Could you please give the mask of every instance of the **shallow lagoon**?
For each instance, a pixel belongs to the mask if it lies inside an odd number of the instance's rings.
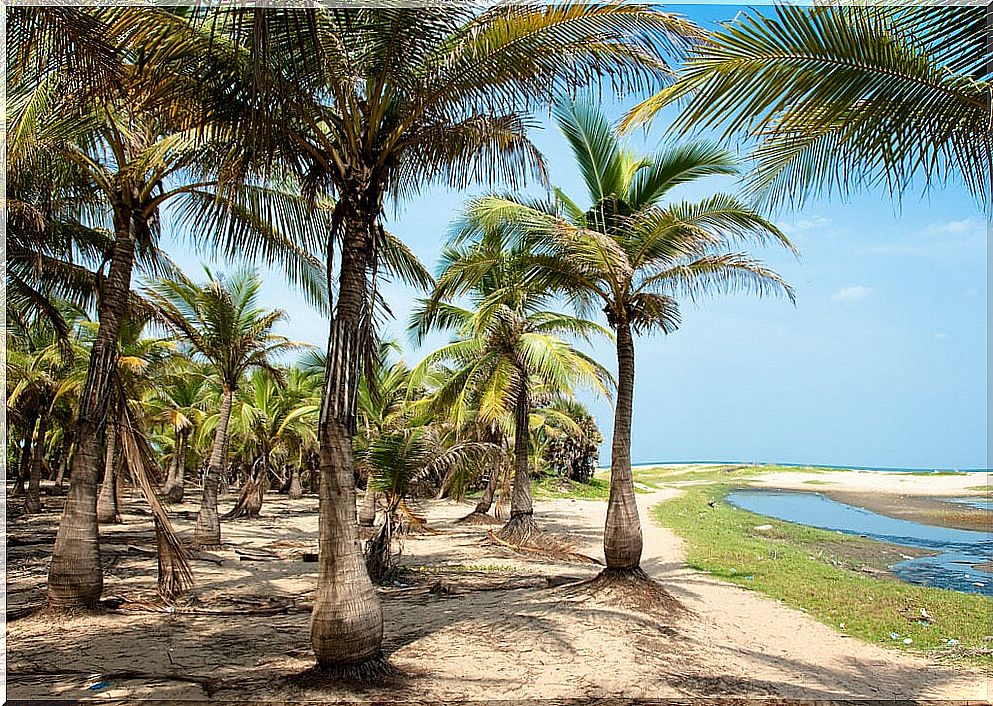
[[[889,568],[896,575],[906,582],[985,595],[993,595],[993,574],[974,567],[993,561],[993,538],[987,533],[941,527],[888,517],[857,507],[832,500],[821,494],[795,491],[739,490],[728,494],[727,501],[733,505],[751,512],[809,526],[872,538],[896,544],[936,551],[936,555],[906,560]]]

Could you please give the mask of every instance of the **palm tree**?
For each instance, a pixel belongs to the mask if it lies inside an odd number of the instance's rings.
[[[65,387],[64,380],[77,357],[85,355],[86,351],[70,332],[75,328],[73,319],[79,316],[78,310],[56,301],[51,306],[53,317],[38,309],[30,323],[21,321],[25,328],[10,330],[6,354],[7,378],[13,384],[7,396],[7,404],[14,418],[23,429],[22,457],[14,487],[15,494],[19,492],[24,480],[29,480],[24,509],[29,513],[39,512],[42,508],[40,492],[40,476],[44,460],[50,420],[57,404],[68,392]]]
[[[260,153],[295,156],[306,173],[310,190],[334,195],[331,237],[341,244],[320,425],[321,508],[318,588],[311,623],[311,640],[319,663],[325,667],[349,667],[378,658],[382,646],[382,611],[364,569],[355,533],[353,439],[359,374],[372,349],[373,308],[380,269],[400,270],[427,285],[431,281],[397,264],[382,225],[386,201],[400,202],[439,182],[459,187],[480,179],[517,181],[528,167],[540,176],[542,164],[526,135],[528,109],[544,104],[556,90],[570,90],[606,77],[620,90],[658,83],[669,75],[664,55],[698,31],[692,24],[652,8],[611,2],[603,5],[574,4],[544,5],[499,4],[482,10],[468,3],[437,9],[389,7],[308,10],[300,12],[242,10],[228,27],[243,45],[258,47],[255,59],[268,61],[269,72],[256,68],[258,105],[274,106],[272,115],[254,120],[246,128]],[[335,279],[328,256],[328,281]]]
[[[203,401],[207,376],[194,365],[184,361],[168,371],[146,401],[148,417],[162,424],[172,433],[168,472],[162,490],[163,497],[170,503],[181,503],[185,493],[185,474],[191,439],[196,431],[202,424],[204,416]]]
[[[805,195],[824,189],[845,192],[854,187],[884,186],[897,195],[905,191],[915,174],[923,176],[926,184],[941,183],[951,176],[960,178],[979,201],[989,208],[993,152],[989,96],[993,86],[993,70],[986,41],[990,11],[981,5],[862,5],[855,3],[805,7],[778,4],[768,16],[745,10],[694,48],[678,82],[638,106],[628,118],[629,125],[644,123],[673,100],[687,99],[674,127],[681,131],[718,128],[758,138],[757,167],[748,177],[749,190],[776,203],[790,197],[799,202]]]
[[[275,472],[276,464],[291,465],[290,499],[299,499],[302,494],[299,473],[302,451],[316,441],[316,425],[319,408],[319,381],[297,368],[291,368],[278,379],[265,370],[254,371],[247,385],[241,387],[232,418],[233,436],[238,440],[239,455],[251,465],[256,476],[251,495],[245,496],[246,502],[236,506],[226,517],[257,516],[262,503],[262,496],[269,475]]]
[[[611,460],[611,485],[604,539],[606,575],[639,574],[642,540],[635,498],[630,456],[635,352],[633,335],[660,330],[667,334],[676,328],[680,319],[675,297],[683,293],[693,299],[705,293],[746,289],[762,294],[781,292],[792,298],[792,290],[780,277],[746,254],[727,251],[732,243],[748,240],[777,243],[793,249],[786,237],[758,213],[727,194],[718,194],[697,203],[664,203],[671,188],[708,176],[735,173],[733,158],[723,150],[700,142],[674,147],[644,158],[624,149],[603,115],[589,104],[562,101],[555,110],[556,121],[568,141],[593,204],[585,210],[557,188],[555,204],[533,203],[511,197],[489,196],[474,202],[468,212],[477,229],[516,229],[531,250],[539,253],[550,282],[571,294],[581,310],[601,305],[616,336],[618,377]]]
[[[207,472],[203,482],[203,494],[194,536],[194,543],[203,546],[220,544],[220,526],[217,510],[218,479],[226,467],[225,457],[229,436],[228,430],[234,395],[245,373],[254,368],[266,370],[278,378],[282,375],[273,365],[272,356],[302,345],[272,333],[273,326],[286,317],[282,310],[267,311],[259,305],[260,280],[257,274],[244,269],[219,279],[206,267],[207,282],[199,286],[183,276],[175,279],[160,278],[152,281],[143,291],[167,326],[188,345],[192,353],[206,361],[214,370],[222,385],[222,400]]]
[[[418,380],[432,366],[447,362],[456,368],[450,378],[435,393],[435,404],[447,408],[456,425],[466,422],[471,414],[485,421],[497,421],[506,414],[513,417],[514,480],[510,519],[498,534],[502,540],[521,546],[536,544],[538,528],[534,521],[530,469],[530,415],[540,395],[570,394],[575,385],[584,385],[606,394],[609,372],[560,336],[587,339],[599,334],[610,336],[609,332],[593,322],[544,308],[551,302],[552,292],[547,289],[528,247],[512,247],[507,231],[499,227],[482,233],[478,240],[465,240],[479,231],[471,218],[455,230],[452,244],[443,253],[444,266],[434,292],[413,315],[411,329],[418,338],[435,329],[456,331],[458,339],[427,355],[415,370],[413,380]],[[475,308],[471,311],[444,301],[456,296],[469,296]]]
[[[252,255],[285,265],[292,280],[306,283],[317,298],[323,279],[305,245],[320,237],[320,228],[313,226],[301,199],[290,190],[258,186],[252,180],[241,144],[225,131],[221,114],[204,107],[210,94],[223,93],[231,106],[238,106],[230,72],[222,81],[207,81],[215,64],[246,67],[235,48],[221,43],[177,13],[151,8],[82,9],[71,11],[33,8],[9,13],[9,36],[15,43],[10,74],[7,153],[9,174],[24,175],[43,162],[76,175],[84,188],[89,222],[109,224],[112,235],[105,257],[108,272],[101,279],[98,301],[99,326],[77,415],[69,493],[52,556],[48,584],[49,602],[59,607],[94,606],[103,588],[96,520],[96,491],[102,438],[110,404],[118,336],[127,306],[135,261],[154,272],[163,268],[156,248],[163,209],[169,207],[201,246]],[[101,80],[80,81],[80,64],[99,63]],[[53,26],[73,27],[73,31],[54,32]],[[64,51],[66,46],[85,49]]]

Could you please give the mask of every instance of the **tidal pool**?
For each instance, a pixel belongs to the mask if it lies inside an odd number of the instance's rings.
[[[726,499],[732,505],[751,512],[791,522],[848,534],[859,535],[896,544],[936,551],[935,555],[907,560],[891,566],[890,570],[902,580],[912,583],[984,595],[993,595],[993,574],[974,567],[993,561],[993,538],[988,533],[948,528],[888,517],[854,506],[838,502],[818,493],[790,491],[738,490],[730,493]]]

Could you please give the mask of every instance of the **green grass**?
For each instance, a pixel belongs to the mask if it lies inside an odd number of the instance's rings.
[[[952,470],[919,470],[917,471],[909,471],[901,472],[910,475],[944,476],[958,476],[967,475],[968,472]]]
[[[991,487],[990,485],[980,485],[978,486],[970,486],[964,489],[966,490],[975,491],[981,491],[986,492],[990,491]]]
[[[547,476],[535,481],[532,486],[532,492],[535,499],[549,499],[566,498],[590,500],[607,500],[609,496],[609,481],[603,478],[594,477],[587,483],[580,483],[554,476]]]
[[[873,543],[867,540],[781,521],[746,512],[723,503],[709,508],[708,502],[721,498],[733,486],[723,484],[686,488],[686,494],[653,508],[655,518],[687,541],[687,561],[690,566],[746,588],[767,594],[844,632],[867,641],[910,650],[947,649],[947,639],[955,638],[961,643],[955,651],[987,664],[993,661],[988,654],[976,656],[974,651],[987,650],[993,645],[982,638],[991,633],[989,597],[912,585],[892,579],[870,577],[835,565],[823,557],[822,547],[848,542]],[[924,624],[919,620],[921,607],[935,620],[932,624]],[[755,525],[772,524],[772,531],[755,532]],[[909,647],[901,642],[907,636],[914,641]],[[899,640],[891,640],[890,633],[899,634]]]
[[[808,480],[803,482],[803,484],[816,485],[827,485],[831,484],[825,481],[823,481],[814,479],[812,480]]]

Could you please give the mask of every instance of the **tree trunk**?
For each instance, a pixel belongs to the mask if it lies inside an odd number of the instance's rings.
[[[294,467],[292,471],[291,480],[288,492],[288,496],[290,500],[298,500],[302,498],[303,492],[300,477],[300,471],[298,467]]]
[[[513,491],[511,499],[511,517],[498,534],[501,539],[514,544],[525,544],[539,530],[533,519],[533,504],[531,490],[529,444],[530,440],[529,417],[530,408],[525,373],[521,371],[521,383],[515,404],[514,472]]]
[[[631,435],[633,396],[635,372],[635,349],[629,324],[623,323],[617,326],[618,381],[612,447],[610,490],[604,536],[604,550],[607,569],[631,571],[639,568],[643,542],[631,468]]]
[[[166,500],[171,503],[181,503],[184,495],[185,460],[189,430],[177,431],[174,451],[169,473],[166,484],[163,489],[163,494]]]
[[[36,411],[31,411],[28,415],[26,427],[22,442],[20,458],[14,478],[13,488],[11,493],[11,497],[16,497],[24,494],[24,483],[29,478],[34,435],[38,416]]]
[[[71,440],[71,435],[67,433],[62,448],[60,456],[59,464],[52,491],[52,495],[61,495],[63,491],[63,486],[65,475],[67,469],[72,455],[73,447]]]
[[[119,446],[118,429],[116,421],[112,421],[107,427],[106,434],[106,448],[104,473],[97,501],[97,520],[99,524],[117,523],[121,522],[118,504],[117,484],[118,480],[121,454]]]
[[[43,404],[42,409],[39,415],[37,432],[33,447],[33,451],[30,466],[28,489],[25,501],[25,510],[30,513],[40,512],[42,508],[40,489],[40,475],[44,461],[45,445],[49,415],[47,404]]]
[[[367,273],[371,261],[369,220],[355,212],[345,219],[339,282],[339,298],[330,331],[319,427],[319,554],[318,581],[311,621],[311,642],[319,665],[326,669],[349,668],[380,658],[383,638],[383,615],[380,603],[368,574],[359,542],[354,481],[355,471],[352,446],[356,394],[362,357],[370,324]]]
[[[197,546],[215,546],[220,544],[220,524],[217,509],[218,487],[221,474],[225,471],[225,452],[228,441],[228,427],[231,414],[234,386],[224,382],[222,402],[210,460],[204,480],[201,506],[198,513],[193,542]]]
[[[367,480],[367,485],[358,516],[359,526],[370,527],[374,526],[376,517],[376,498],[377,494],[374,490],[370,488]]]
[[[79,401],[75,437],[76,449],[73,455],[68,494],[54,546],[48,579],[48,595],[50,604],[57,607],[94,606],[99,599],[103,584],[96,513],[97,487],[100,464],[100,442],[103,434],[111,393],[110,385],[117,361],[120,324],[127,308],[134,257],[134,242],[131,235],[132,217],[130,210],[119,203],[114,207],[115,238],[109,271],[100,294],[98,331],[90,353],[87,376]]]
[[[483,494],[474,511],[479,514],[487,514],[491,508],[503,469],[504,468],[497,468],[492,470]]]

